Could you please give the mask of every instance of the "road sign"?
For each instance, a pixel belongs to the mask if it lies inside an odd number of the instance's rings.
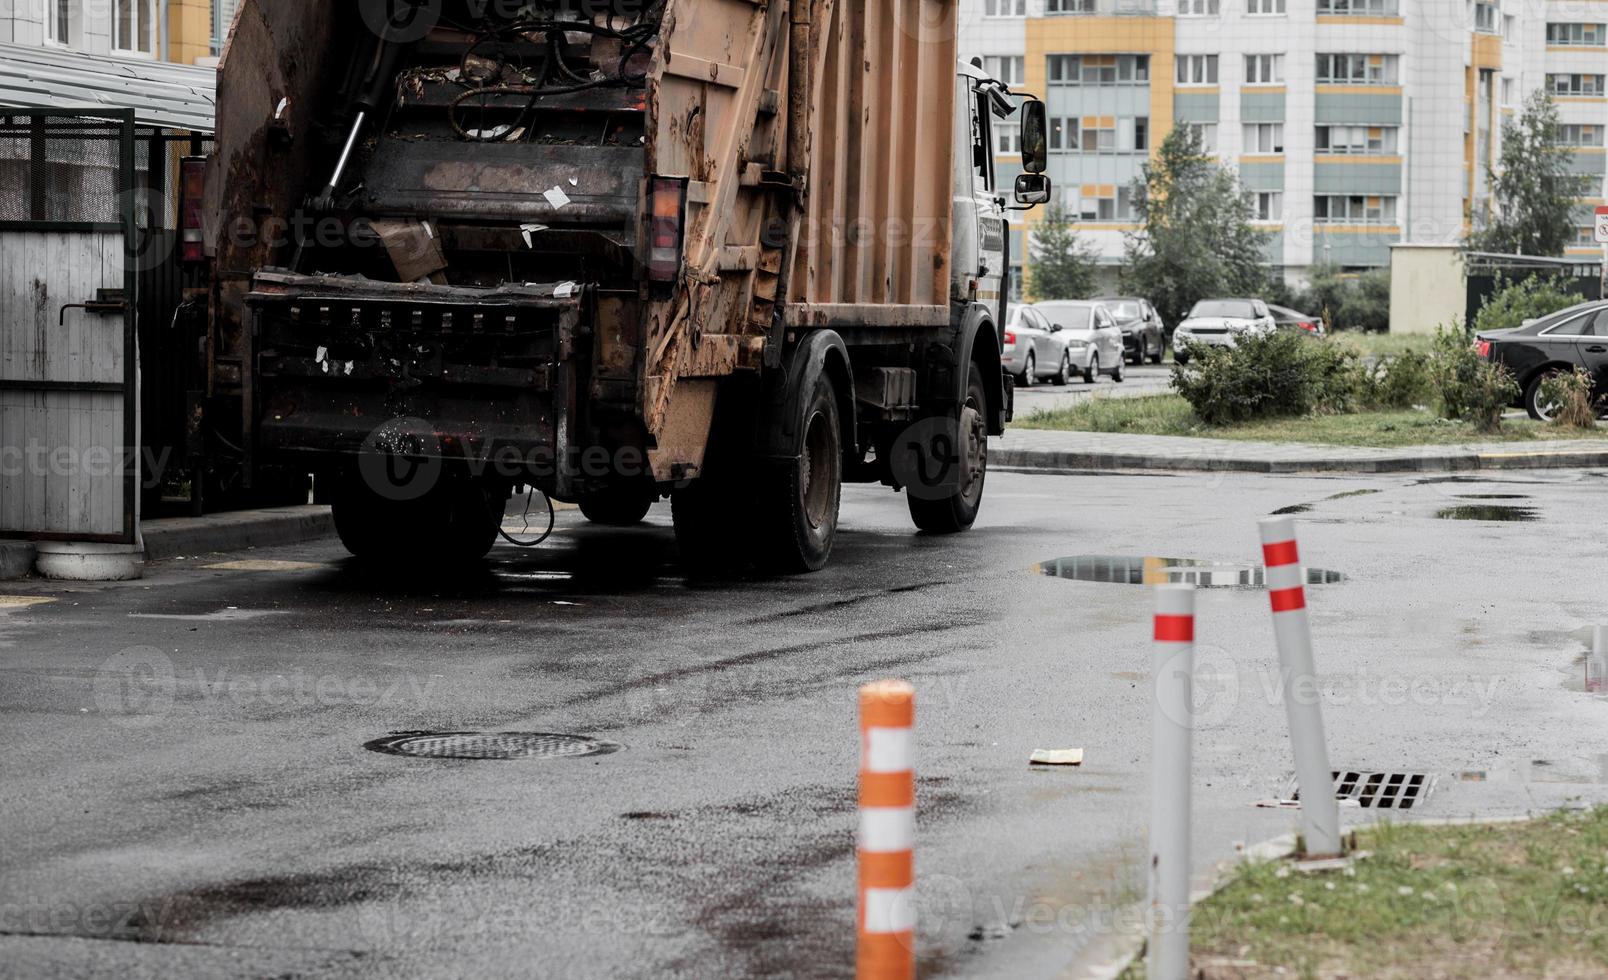
[[[1595,242],[1608,245],[1608,206],[1598,206],[1595,210]]]

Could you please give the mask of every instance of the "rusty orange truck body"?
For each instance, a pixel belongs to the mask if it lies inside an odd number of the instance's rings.
[[[320,474],[344,541],[357,555],[483,555],[511,488],[531,485],[607,524],[635,523],[658,498],[671,496],[678,537],[688,558],[748,556],[778,569],[816,569],[830,554],[842,481],[879,482],[909,491],[917,525],[947,532],[969,527],[980,504],[988,434],[1003,431],[1011,395],[998,350],[1007,280],[1005,200],[996,189],[990,125],[1021,110],[998,83],[956,60],[956,6],[949,0],[371,0],[244,0],[219,70],[217,148],[208,163],[206,241],[213,272],[211,350],[214,393],[237,394],[240,418],[227,420],[251,480],[279,468]],[[1030,159],[1024,204],[1047,196]]]

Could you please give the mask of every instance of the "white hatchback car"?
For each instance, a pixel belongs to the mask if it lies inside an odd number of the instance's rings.
[[[1197,302],[1186,319],[1178,324],[1173,340],[1175,359],[1179,364],[1187,364],[1193,348],[1216,346],[1235,347],[1238,337],[1250,333],[1272,334],[1277,328],[1276,320],[1265,302],[1259,299],[1210,299]]]
[[[1122,333],[1106,304],[1096,301],[1050,301],[1035,304],[1035,309],[1049,320],[1055,330],[1053,335],[1063,341],[1073,368],[1081,373],[1085,382],[1093,384],[1102,373],[1109,374],[1116,383],[1124,381],[1124,350]]]

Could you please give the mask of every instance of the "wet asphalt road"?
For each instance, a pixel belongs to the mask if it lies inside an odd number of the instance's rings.
[[[1305,558],[1350,579],[1310,589],[1334,763],[1439,774],[1423,818],[1505,813],[1608,797],[1601,733],[1608,702],[1583,690],[1580,629],[1604,618],[1603,473],[1560,472],[1487,478],[992,475],[980,527],[954,539],[915,536],[897,494],[852,487],[834,565],[815,577],[691,583],[681,575],[663,506],[637,531],[600,531],[565,512],[553,543],[531,553],[500,546],[485,574],[435,582],[362,572],[332,542],[160,563],[143,582],[66,589],[44,582],[6,583],[0,595],[54,598],[50,604],[0,609],[0,976],[841,977],[852,973],[857,683],[897,675],[918,687],[920,950],[923,976],[1054,976],[1141,891],[1148,792],[1148,592],[1137,586],[1059,580],[1034,572],[1038,561],[1081,554],[1252,560],[1257,516],[1302,503]],[[1195,845],[1200,868],[1294,827],[1292,814],[1250,805],[1279,793],[1289,770],[1264,593],[1214,588],[1201,594]],[[450,762],[375,754],[363,744],[396,730],[581,732],[622,743],[617,754],[575,759]],[[1454,522],[1433,517],[1445,506],[1529,506],[1533,522]],[[1086,748],[1081,770],[1029,771],[1033,748]]]

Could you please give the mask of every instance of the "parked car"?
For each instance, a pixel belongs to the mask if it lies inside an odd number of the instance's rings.
[[[1064,339],[1057,336],[1057,332],[1041,311],[1031,304],[1017,304],[1011,307],[1002,340],[1002,362],[1006,370],[1015,377],[1017,387],[1029,387],[1041,380],[1051,380],[1060,385],[1069,384],[1073,370]]]
[[[1278,329],[1298,329],[1315,338],[1321,338],[1327,335],[1322,318],[1308,315],[1289,308],[1268,303],[1268,310],[1273,314]]]
[[[1196,303],[1186,318],[1178,325],[1173,338],[1174,356],[1179,364],[1187,363],[1195,347],[1234,346],[1239,336],[1252,332],[1271,333],[1277,329],[1276,322],[1266,303],[1259,299],[1230,298],[1202,300]]]
[[[1114,317],[1123,336],[1124,350],[1129,363],[1137,366],[1149,361],[1155,364],[1161,364],[1165,355],[1167,340],[1165,326],[1159,314],[1149,302],[1141,298],[1129,297],[1103,297],[1095,300],[1105,305]]]
[[[1483,332],[1477,335],[1476,345],[1481,355],[1508,368],[1521,388],[1520,403],[1534,419],[1549,420],[1553,412],[1541,396],[1540,385],[1548,376],[1582,366],[1595,380],[1595,395],[1608,394],[1608,301],[1591,301],[1573,306],[1513,329]]]
[[[1109,309],[1100,301],[1054,301],[1035,304],[1036,310],[1047,318],[1056,330],[1055,334],[1065,345],[1072,367],[1081,372],[1085,383],[1094,383],[1103,372],[1119,383],[1125,380],[1122,334]]]

